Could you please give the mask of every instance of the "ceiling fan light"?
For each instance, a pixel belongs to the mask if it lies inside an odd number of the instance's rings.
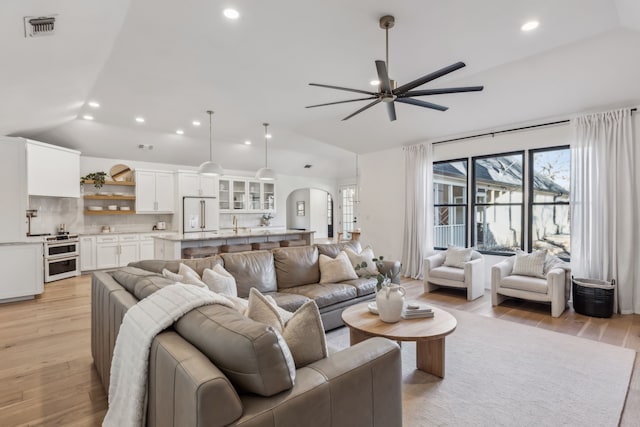
[[[274,171],[274,170],[265,167],[258,170],[256,174],[256,179],[266,181],[272,181],[276,179],[276,175]]]
[[[212,161],[206,161],[199,166],[198,173],[202,175],[215,176],[220,176],[224,175],[224,171],[222,167],[218,164]]]

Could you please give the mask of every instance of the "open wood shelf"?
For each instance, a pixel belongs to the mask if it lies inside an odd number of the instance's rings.
[[[135,186],[135,182],[133,181],[112,181],[106,180],[108,181],[105,181],[104,185],[127,186]],[[87,180],[83,182],[85,183],[83,184],[94,184],[94,180]]]
[[[123,211],[119,210],[110,210],[107,209],[103,210],[95,211],[85,210],[84,214],[87,215],[127,215],[136,214],[136,211],[134,210]]]
[[[115,196],[95,195],[84,195],[84,199],[99,200],[133,200],[137,199],[133,195],[127,196]]]

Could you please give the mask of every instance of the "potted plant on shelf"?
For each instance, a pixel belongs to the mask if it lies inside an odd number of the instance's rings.
[[[272,213],[266,213],[262,215],[261,220],[261,225],[264,226],[269,226],[270,224],[270,220],[274,217],[270,214]]]
[[[101,188],[105,183],[107,174],[103,171],[99,171],[101,172],[94,172],[90,173],[85,176],[80,178],[80,183],[83,184],[87,182],[88,181],[92,181],[94,185],[97,189]]]

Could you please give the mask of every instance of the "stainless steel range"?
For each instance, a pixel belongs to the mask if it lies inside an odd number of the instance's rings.
[[[77,234],[69,234],[68,232],[46,237],[44,239],[44,275],[46,283],[53,281],[80,275],[79,258],[79,238]]]

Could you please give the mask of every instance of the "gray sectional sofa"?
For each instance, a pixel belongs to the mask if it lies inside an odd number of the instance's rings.
[[[216,426],[221,425],[264,426],[399,426],[402,422],[401,399],[401,363],[398,345],[382,338],[371,339],[295,370],[295,375],[288,375],[278,334],[269,326],[246,318],[236,310],[219,305],[208,305],[193,310],[184,316],[171,328],[157,335],[152,344],[149,369],[147,426]],[[312,298],[318,304],[326,330],[342,325],[340,314],[348,305],[374,298],[376,278],[362,278],[334,284],[319,284],[318,258],[320,253],[337,255],[341,245],[318,245],[310,247],[297,247],[229,254],[207,258],[181,261],[200,273],[219,262],[236,278],[239,296],[247,297],[251,286],[273,296],[280,306],[292,311]],[[103,385],[108,390],[112,354],[122,319],[127,310],[141,299],[172,282],[158,274],[165,268],[177,272],[180,261],[139,261],[112,272],[94,272],[92,279],[92,356]],[[399,263],[387,262],[382,271],[388,271],[395,281],[399,281]]]

